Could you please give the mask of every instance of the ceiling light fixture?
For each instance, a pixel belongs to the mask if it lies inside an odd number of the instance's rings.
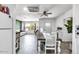
[[[28,11],[27,7],[24,7],[23,10],[28,12]]]

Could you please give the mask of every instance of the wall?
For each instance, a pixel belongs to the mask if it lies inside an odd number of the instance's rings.
[[[64,41],[71,41],[72,39],[72,35],[67,33],[67,30],[65,26],[64,25],[64,20],[68,17],[72,17],[72,10],[73,9],[69,10],[61,15],[56,19],[56,27],[62,27],[62,30],[59,37]]]
[[[25,23],[26,22],[22,21],[22,27],[21,29],[24,33],[25,29]]]
[[[56,29],[55,22],[56,22],[54,18],[43,18],[39,19],[39,27],[45,29],[45,23],[50,23],[51,27],[50,25],[50,28],[46,29],[49,33],[50,31],[50,33],[55,31]]]
[[[79,25],[79,4],[75,5],[73,5],[73,30],[72,43],[73,43],[72,48],[73,49],[72,52],[74,53],[78,53],[79,55],[79,38],[76,38],[75,29],[76,31],[76,25]]]

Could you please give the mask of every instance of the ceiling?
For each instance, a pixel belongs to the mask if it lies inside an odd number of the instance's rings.
[[[49,17],[49,18],[52,17],[52,18],[58,17],[59,15],[61,15],[67,11],[72,8],[72,5],[71,4],[16,4],[16,5],[11,5],[10,3],[9,5],[6,6],[9,6],[16,17],[16,18],[21,19],[22,21],[27,21],[28,19],[39,19],[39,18],[42,18],[42,17],[40,17],[43,12],[43,11],[47,11],[53,13],[50,15],[47,18]],[[29,7],[33,7],[34,8],[34,7],[37,7],[38,9],[35,9],[37,12],[30,12]],[[12,10],[14,7],[15,11]],[[25,7],[26,9],[24,10]],[[13,6],[11,7],[11,6]],[[44,17],[43,17],[44,18]]]

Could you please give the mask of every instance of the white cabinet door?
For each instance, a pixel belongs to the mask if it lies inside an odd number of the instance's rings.
[[[9,15],[5,14],[0,12],[0,28],[12,28],[12,19],[9,18]]]
[[[0,54],[3,54],[1,53],[5,54],[12,53],[12,30],[0,30]]]

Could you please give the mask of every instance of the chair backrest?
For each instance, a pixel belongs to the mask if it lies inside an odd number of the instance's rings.
[[[55,33],[51,34],[50,35],[46,34],[46,46],[55,46],[56,44],[56,42],[57,34]]]

